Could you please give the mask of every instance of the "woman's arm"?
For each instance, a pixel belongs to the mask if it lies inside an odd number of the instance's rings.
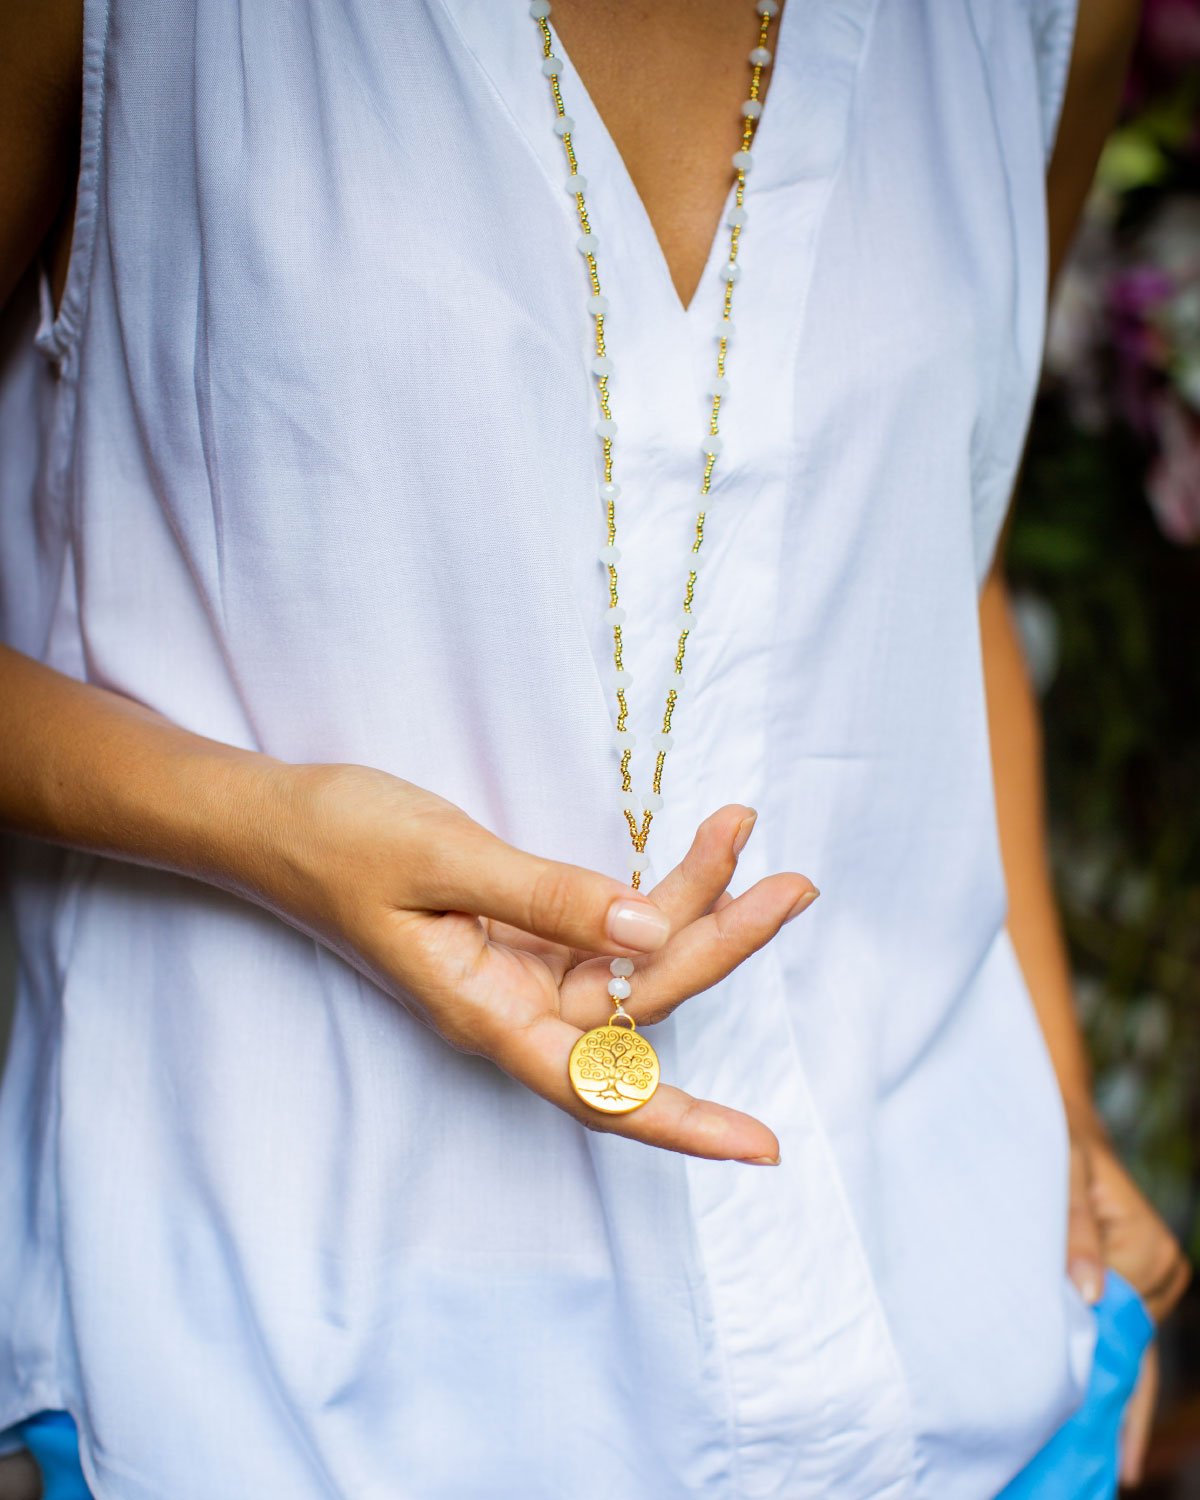
[[[1138,1288],[1157,1320],[1170,1312],[1191,1276],[1177,1241],[1113,1155],[1093,1104],[1087,1052],[1076,1015],[1069,960],[1053,889],[1046,845],[1041,721],[1011,609],[1003,568],[1003,537],[980,597],[980,622],[999,833],[1009,898],[1008,929],[1030,991],[1063,1094],[1072,1141],[1068,1264],[1081,1291],[1093,1301],[1099,1295],[1104,1264],[1112,1265]],[[1115,117],[1139,16],[1139,0],[1079,0],[1075,43],[1055,148],[1047,173],[1050,278],[1052,283],[1069,248],[1102,148]],[[1143,1461],[1155,1396],[1156,1364],[1151,1351],[1129,1411],[1122,1461],[1122,1480],[1136,1483]]]

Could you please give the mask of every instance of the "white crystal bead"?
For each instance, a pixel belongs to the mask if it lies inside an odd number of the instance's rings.
[[[608,299],[602,295],[596,294],[588,298],[588,310],[594,316],[602,316],[608,313],[609,307]]]
[[[601,561],[607,565],[614,565],[619,561],[621,556],[620,549],[615,545],[605,545],[598,554]]]
[[[748,59],[752,66],[765,67],[769,65],[772,59],[772,54],[769,48],[761,47],[756,47],[748,54]]]
[[[691,551],[688,556],[689,569],[699,577],[707,567],[709,562],[708,555],[701,551]]]
[[[572,132],[575,124],[573,118],[568,115],[563,115],[556,118],[553,124],[554,133],[560,137]]]
[[[596,435],[604,439],[606,438],[611,440],[616,435],[617,429],[617,423],[612,419],[603,419],[596,423],[595,428]]]
[[[728,379],[724,377],[716,376],[709,382],[709,393],[714,397],[719,396],[723,398],[728,396],[730,389],[730,383]]]
[[[612,375],[615,367],[612,359],[606,356],[598,356],[592,360],[591,368],[593,373],[598,377],[607,377]]]
[[[732,343],[735,336],[735,325],[732,320],[720,319],[715,326],[714,335],[719,340],[723,340],[727,343]]]
[[[578,196],[586,190],[587,182],[587,178],[579,174],[573,174],[566,179],[566,189],[572,197]]]
[[[736,263],[730,262],[723,265],[719,273],[722,280],[733,283],[740,279],[741,273],[741,269]]]
[[[634,746],[636,738],[632,732],[628,730],[614,730],[614,741],[619,751],[631,750]]]
[[[632,988],[627,978],[620,976],[615,976],[608,982],[608,993],[613,999],[622,1000],[629,998],[632,992]],[[644,868],[644,864],[639,866],[634,864],[634,860],[638,856],[631,856],[630,867],[634,869]]]
[[[610,973],[615,977],[627,978],[635,972],[635,967],[633,961],[627,958],[618,957],[613,959],[610,964]]]
[[[529,9],[529,13],[533,19],[539,20],[548,18],[551,12],[551,8],[549,0],[532,0]]]
[[[779,5],[778,0],[757,0],[756,8],[759,15],[774,17],[778,15],[779,11]]]
[[[723,450],[723,439],[717,434],[709,434],[704,440],[702,444],[702,451],[707,454],[713,456],[719,455]]]
[[[747,99],[743,104],[741,110],[742,115],[748,118],[757,119],[761,116],[763,107],[761,101],[754,99]]]
[[[657,813],[663,808],[664,800],[661,795],[651,792],[646,795],[643,799],[643,804],[646,810]]]
[[[647,856],[633,852],[628,857],[628,867],[633,873],[644,872],[648,867],[649,861]],[[629,987],[627,981],[617,979],[610,981],[610,993],[613,984],[625,984],[627,996]]]
[[[726,224],[730,227],[744,228],[748,221],[748,213],[744,206],[733,205],[726,218]]]
[[[753,154],[749,151],[740,150],[733,154],[731,159],[734,169],[739,172],[749,172],[753,166]]]
[[[620,485],[614,482],[607,482],[602,484],[600,492],[603,500],[608,501],[617,499],[621,493],[621,489]]]
[[[617,606],[612,606],[606,610],[606,619],[610,625],[619,625],[624,623],[626,619],[626,612],[623,607]]]
[[[670,750],[674,744],[674,740],[672,735],[665,733],[658,733],[653,736],[652,741],[654,748],[658,751],[666,752]]]
[[[630,686],[632,681],[632,676],[628,671],[622,670],[613,670],[610,680],[614,688],[619,688],[624,689]]]
[[[563,65],[561,57],[551,54],[542,60],[542,71],[544,76],[548,77],[560,73]]]
[[[675,626],[679,632],[690,631],[695,628],[696,618],[694,612],[684,610],[679,613]]]
[[[598,248],[599,244],[598,237],[594,234],[590,233],[579,236],[577,240],[577,249],[584,254],[594,254]]]
[[[639,809],[639,801],[637,796],[632,790],[628,792],[622,791],[618,792],[618,806],[624,812],[637,813]]]

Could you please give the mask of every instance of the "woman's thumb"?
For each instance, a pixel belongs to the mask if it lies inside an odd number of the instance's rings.
[[[1067,1259],[1068,1273],[1083,1297],[1090,1303],[1098,1302],[1103,1292],[1104,1274],[1103,1240],[1100,1224],[1091,1202],[1091,1178],[1090,1155],[1086,1147],[1078,1141],[1072,1141],[1070,1153],[1070,1190]]]

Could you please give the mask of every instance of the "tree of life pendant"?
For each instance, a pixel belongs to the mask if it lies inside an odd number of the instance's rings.
[[[607,1113],[627,1113],[643,1105],[655,1093],[660,1077],[659,1061],[653,1047],[637,1030],[635,1021],[619,1007],[607,1024],[587,1031],[575,1042],[569,1057],[570,1081],[578,1097],[591,1107]]]

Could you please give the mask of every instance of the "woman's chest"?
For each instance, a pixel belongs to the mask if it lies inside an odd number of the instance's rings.
[[[458,539],[477,527],[564,558],[596,536],[598,466],[589,276],[536,26],[525,5],[441,0],[397,14],[379,0],[328,7],[236,7],[200,0],[194,37],[190,105],[167,122],[143,51],[117,55],[109,205],[118,297],[143,305],[130,372],[152,384],[154,413],[196,407],[195,463],[220,469],[221,504],[253,567],[277,544],[379,547],[406,536],[410,556],[432,551],[445,572]],[[999,405],[1033,382],[1037,316],[1035,181],[1006,134],[966,6],[900,5],[897,0],[787,1],[748,183],[714,497],[745,516],[787,502],[832,506],[859,539],[887,535],[890,508],[930,527],[971,520],[970,472]],[[628,163],[569,58],[561,74],[603,278],[618,448],[632,487],[626,523],[648,551],[694,512],[716,360],[729,227],[716,224],[688,307]],[[154,206],[195,224],[173,254],[148,263]],[[918,499],[891,484],[897,433],[929,462]],[[862,462],[832,488],[826,451],[849,446]],[[651,98],[647,114],[669,117],[670,99]],[[307,503],[336,491],[338,507]]]

